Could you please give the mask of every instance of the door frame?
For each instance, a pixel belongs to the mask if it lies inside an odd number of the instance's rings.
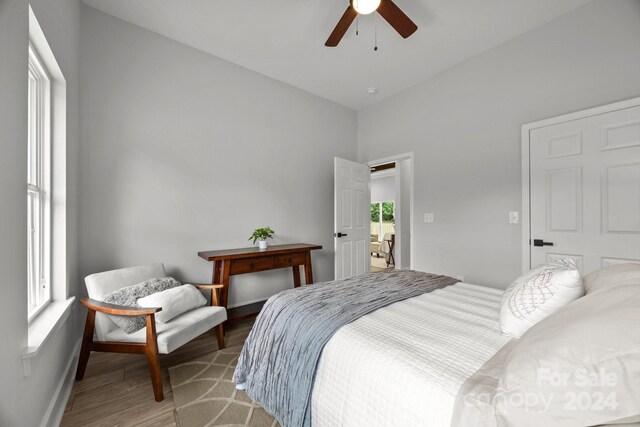
[[[409,243],[410,252],[409,261],[409,268],[414,269],[414,255],[415,251],[414,244],[414,235],[413,231],[414,219],[414,183],[415,167],[414,152],[412,151],[368,161],[365,163],[370,167],[381,164],[406,160],[411,160],[411,167],[409,183],[410,186],[409,191],[410,198],[409,205],[409,236],[410,234]]]
[[[541,128],[617,111],[640,106],[640,97],[637,97],[580,111],[549,118],[534,122],[529,123],[522,125],[521,132],[522,174],[522,269],[523,273],[529,272],[531,266],[531,251],[530,240],[531,236],[530,175],[530,139],[531,131]]]

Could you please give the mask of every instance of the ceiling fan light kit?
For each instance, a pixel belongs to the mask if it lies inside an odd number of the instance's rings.
[[[380,5],[381,0],[353,0],[353,6],[357,13],[364,15],[369,14],[376,11]]]
[[[369,14],[377,11],[403,38],[407,38],[417,30],[417,25],[391,0],[350,0],[350,4],[325,43],[326,47],[336,47],[344,36],[353,22],[359,14]]]

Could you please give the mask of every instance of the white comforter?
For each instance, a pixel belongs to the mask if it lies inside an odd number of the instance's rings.
[[[352,427],[430,426],[445,427],[450,425],[456,394],[463,383],[510,339],[501,334],[498,318],[498,309],[502,291],[464,283],[459,283],[452,286],[387,306],[341,328],[325,346],[318,366],[312,397],[312,427]]]

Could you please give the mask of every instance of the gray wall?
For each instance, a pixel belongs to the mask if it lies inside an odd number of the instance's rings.
[[[2,341],[0,348],[0,426],[35,426],[39,425],[55,393],[79,334],[78,310],[66,321],[32,364],[30,377],[24,377],[21,356],[27,344],[26,210],[27,104],[28,2],[21,0],[2,0],[0,4],[0,144],[0,194],[2,198],[0,205],[0,263],[2,296],[0,300],[0,334]],[[70,295],[77,294],[79,283],[77,276],[77,170],[78,146],[78,97],[79,89],[78,74],[79,0],[65,0],[53,2],[44,0],[32,0],[31,4],[67,81],[67,260],[69,271],[67,288]]]
[[[640,96],[640,2],[636,0],[598,0],[459,65],[438,76],[359,113],[358,159],[362,162],[408,151],[415,151],[414,260],[416,269],[465,276],[466,281],[503,288],[521,272],[521,226],[508,224],[508,211],[521,209],[520,129],[522,124],[549,117],[629,98]],[[424,212],[435,212],[435,224],[422,223]]]
[[[151,262],[164,262],[170,273],[183,281],[211,282],[211,264],[197,257],[197,251],[249,246],[247,239],[254,228],[268,225],[278,232],[274,243],[303,242],[322,244],[325,250],[312,254],[316,282],[333,278],[333,157],[356,158],[357,121],[356,112],[94,10],[83,6],[81,56],[82,87],[81,214],[81,274]],[[292,272],[281,270],[232,278],[230,305],[263,299],[292,285]]]

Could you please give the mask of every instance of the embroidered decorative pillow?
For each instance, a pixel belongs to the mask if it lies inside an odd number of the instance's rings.
[[[181,283],[171,277],[153,279],[134,285],[120,289],[108,295],[104,298],[104,302],[114,304],[133,307],[139,307],[137,300],[152,294],[176,287],[181,286]],[[126,334],[131,334],[145,327],[146,323],[145,316],[125,316],[111,315],[109,316]]]
[[[573,260],[569,259],[563,259],[548,264],[544,264],[535,268],[528,273],[516,279],[507,289],[503,295],[500,308],[500,323],[503,334],[518,338],[532,326],[569,303],[583,296],[584,290],[582,278]]]

